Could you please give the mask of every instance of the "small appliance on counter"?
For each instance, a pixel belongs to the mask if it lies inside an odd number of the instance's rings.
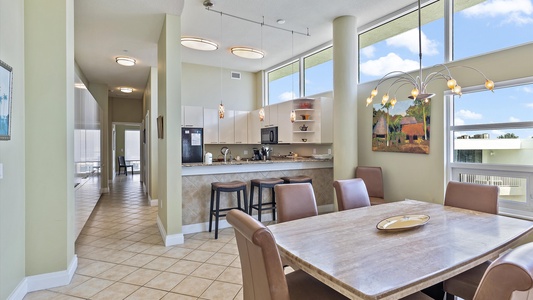
[[[257,148],[253,148],[253,155],[252,160],[256,161],[257,160],[262,160],[262,155],[259,149]]]
[[[213,164],[212,163],[212,153],[208,152],[205,153],[204,164],[209,165]]]
[[[182,134],[182,163],[202,163],[204,159],[203,146],[203,128],[194,128],[185,127],[181,128]]]
[[[263,160],[271,160],[271,154],[273,150],[271,147],[267,146],[263,146],[261,149],[261,152],[263,156]]]

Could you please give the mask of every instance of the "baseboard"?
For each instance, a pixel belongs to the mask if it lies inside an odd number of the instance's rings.
[[[75,272],[78,264],[78,259],[75,254],[71,261],[67,270],[25,277],[17,287],[11,294],[7,299],[10,300],[22,300],[27,293],[35,291],[53,288],[66,285],[70,283]]]
[[[167,235],[166,231],[158,215],[157,220],[157,224],[161,235],[163,240],[166,247],[181,244],[185,243],[184,242],[184,237],[183,233],[179,234]]]
[[[148,204],[151,206],[158,206],[159,202],[158,204],[158,199],[151,199],[150,195],[148,195]]]
[[[26,295],[28,293],[27,278],[24,278],[17,286],[13,292],[8,296],[7,300],[22,300]]]
[[[100,193],[109,193],[109,188],[101,188],[100,191]]]

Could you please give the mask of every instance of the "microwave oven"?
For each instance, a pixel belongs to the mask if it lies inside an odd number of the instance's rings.
[[[274,127],[261,128],[261,144],[278,144],[278,127],[276,126]]]

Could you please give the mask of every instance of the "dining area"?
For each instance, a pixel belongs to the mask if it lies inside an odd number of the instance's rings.
[[[477,299],[532,299],[533,277],[533,243],[521,245],[533,231],[533,221],[498,215],[498,187],[486,185],[450,181],[447,186],[443,204],[408,199],[401,201],[371,205],[369,193],[363,178],[334,181],[337,211],[318,215],[312,194],[312,183],[303,183],[278,185],[274,187],[278,219],[276,223],[266,226],[250,215],[234,209],[227,214],[227,221],[234,227],[242,268],[244,299]]]

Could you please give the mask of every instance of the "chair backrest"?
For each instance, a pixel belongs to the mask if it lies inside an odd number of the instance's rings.
[[[447,186],[445,196],[444,205],[467,209],[474,210],[487,213],[496,214],[498,213],[498,199],[499,187],[490,185],[479,184],[450,181]]]
[[[355,178],[361,178],[364,182],[366,186],[369,197],[384,198],[383,178],[382,171],[381,167],[365,167],[357,166],[355,172]]]
[[[318,215],[318,211],[313,188],[310,183],[295,183],[291,184],[279,184],[274,187],[276,198],[276,207],[278,211],[278,223],[314,216]]]
[[[364,181],[360,178],[353,178],[355,179],[338,180],[334,181],[333,185],[335,189],[337,198],[338,208],[339,211],[356,208],[363,207],[371,205],[370,200]]]
[[[518,247],[495,260],[487,269],[477,289],[474,300],[480,300],[499,299],[506,300],[511,299],[513,291],[526,291],[533,288],[533,243],[529,243]]]
[[[241,265],[243,284],[243,298],[261,300],[265,299],[282,300],[286,300],[290,299],[288,287],[281,260],[274,237],[268,228],[247,214],[239,210],[232,210],[226,216],[227,220],[234,228]]]
[[[124,156],[118,156],[119,166],[124,166],[126,165],[125,158]]]

